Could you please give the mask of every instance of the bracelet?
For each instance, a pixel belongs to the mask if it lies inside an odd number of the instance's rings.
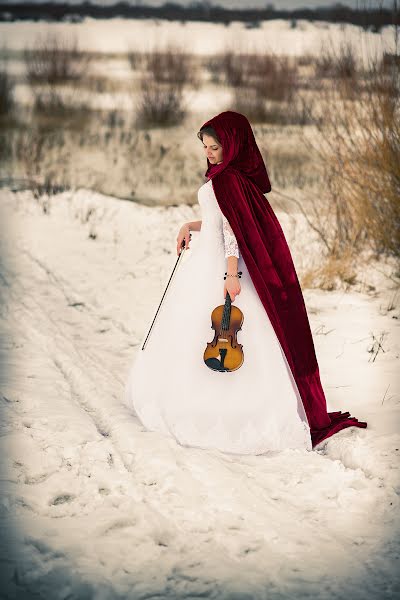
[[[226,278],[227,277],[236,277],[240,278],[242,274],[242,271],[239,271],[238,274],[227,274],[227,272],[225,272],[224,281]]]

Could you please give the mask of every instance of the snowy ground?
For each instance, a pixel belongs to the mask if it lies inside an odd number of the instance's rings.
[[[35,201],[30,192],[1,192],[0,216],[4,229],[1,238],[1,420],[2,490],[0,499],[2,578],[3,598],[89,599],[208,598],[236,600],[273,599],[348,599],[357,600],[394,598],[400,582],[395,572],[399,554],[399,382],[396,378],[399,355],[399,305],[393,281],[382,275],[385,265],[371,265],[363,275],[380,293],[304,291],[330,410],[347,410],[369,424],[367,429],[348,428],[310,452],[293,450],[262,456],[234,456],[215,451],[180,447],[175,441],[144,429],[122,402],[123,385],[140,340],[155,311],[175,261],[176,232],[184,221],[200,218],[198,207],[150,208],[81,190],[53,197],[48,205]],[[374,339],[382,336],[382,348],[373,362]],[[294,251],[300,253],[286,221],[281,217]]]

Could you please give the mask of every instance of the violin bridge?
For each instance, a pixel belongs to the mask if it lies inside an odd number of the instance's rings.
[[[229,340],[225,338],[218,338],[218,341],[224,342],[228,342]]]

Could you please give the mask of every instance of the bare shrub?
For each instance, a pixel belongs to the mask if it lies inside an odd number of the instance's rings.
[[[372,66],[368,83],[362,87],[358,84],[359,91],[350,96],[349,85],[338,85],[321,93],[321,120],[314,120],[319,134],[316,146],[305,138],[304,142],[313,145],[320,157],[323,165],[327,203],[324,208],[327,219],[324,224],[318,224],[318,230],[330,253],[338,256],[350,247],[354,253],[366,246],[378,253],[400,255],[400,102],[399,87],[400,69],[397,65],[386,74],[379,63]],[[318,218],[322,214],[320,204]]]
[[[205,64],[208,69],[212,74],[212,78],[215,83],[225,83],[234,87],[238,87],[247,84],[247,73],[246,71],[247,63],[245,64],[242,53],[240,54],[235,52],[235,49],[231,49],[227,48],[226,51],[220,54],[214,55],[207,60]]]
[[[293,96],[297,88],[297,79],[298,73],[297,64],[288,57],[276,55],[270,52],[261,53],[249,52],[238,52],[233,49],[229,49],[220,55],[211,59],[207,65],[215,77],[223,78],[229,86],[242,88],[246,87],[257,89],[267,99],[281,101],[287,101]]]
[[[239,87],[235,88],[232,103],[233,109],[241,113],[246,115],[248,119],[255,123],[262,122],[266,122],[268,119],[268,113],[265,100],[255,89],[249,89]]]
[[[242,55],[235,54],[235,52],[231,50],[227,50],[221,57],[221,69],[225,77],[225,80],[228,85],[235,87],[244,86],[247,82],[247,72],[246,70],[247,64]]]
[[[13,107],[13,85],[10,77],[8,73],[4,68],[0,72],[0,115],[5,115],[9,114]]]
[[[43,166],[46,152],[46,136],[34,128],[28,128],[18,132],[13,141],[13,159],[23,166],[24,175],[30,180],[37,183],[42,182],[43,178],[42,167]]]
[[[353,44],[350,41],[346,40],[341,42],[338,50],[334,50],[332,43],[329,48],[326,43],[322,43],[320,51],[315,63],[315,73],[318,78],[325,77],[344,79],[355,79],[358,73],[357,61]]]
[[[318,56],[315,61],[315,71],[316,77],[321,78],[325,78],[333,76],[334,71],[334,57],[329,51],[323,50]]]
[[[143,53],[139,52],[135,50],[129,50],[127,54],[128,62],[129,60],[130,68],[133,70],[138,70],[142,68],[144,57]]]
[[[86,75],[90,58],[88,54],[78,49],[77,38],[63,37],[58,33],[52,32],[46,34],[38,37],[32,49],[25,48],[24,53],[24,58],[26,66],[26,73],[27,79],[30,84],[42,83],[53,84],[78,80]]]
[[[67,112],[68,108],[61,92],[52,86],[48,86],[39,90],[35,90],[33,107],[35,112],[40,113],[44,113],[61,116]]]
[[[234,88],[232,103],[234,110],[245,114],[251,120],[255,122],[261,122],[282,125],[304,125],[310,123],[309,113],[312,112],[312,106],[313,102],[311,98],[307,99],[299,96],[293,97],[285,101],[268,100],[259,88]]]
[[[68,126],[69,129],[76,129],[81,130],[92,116],[92,112],[84,96],[76,88],[68,89],[53,85],[47,85],[38,87],[33,90],[33,113],[35,118],[42,128],[48,127],[51,130],[59,128],[61,124],[64,127]]]
[[[18,188],[32,190],[35,198],[40,199],[43,212],[47,212],[50,207],[46,202],[45,198],[70,188],[70,182],[67,164],[69,157],[69,151],[66,147],[64,131],[60,129],[55,131],[43,130],[38,126],[19,128],[14,131],[9,144],[9,158],[13,175],[17,174],[18,178],[12,177]]]
[[[383,54],[382,61],[381,63],[383,71],[388,72],[391,68],[395,67],[400,68],[400,55],[391,53],[385,51]]]
[[[310,53],[306,53],[298,56],[296,60],[297,60],[297,62],[298,66],[310,66],[314,64],[314,58]]]
[[[182,47],[176,44],[170,43],[164,46],[156,46],[143,55],[143,67],[147,74],[153,78],[155,82],[160,83],[176,84],[181,86],[186,85],[196,85],[198,80],[197,72],[191,55]]]
[[[270,102],[268,103],[262,95],[255,89],[239,88],[235,88],[232,104],[234,109],[238,112],[245,114],[250,120],[256,123],[262,123],[283,124],[286,122],[287,116],[286,110],[281,107],[280,103]]]
[[[353,46],[350,42],[346,41],[341,43],[339,51],[336,56],[335,75],[339,78],[348,78],[346,79],[354,78],[357,74],[357,63]]]
[[[288,57],[269,54],[264,56],[255,70],[254,87],[268,99],[283,102],[291,102],[296,94],[298,87],[298,74],[297,65],[292,63]]]
[[[298,85],[298,64],[287,57],[275,55],[268,51],[264,53],[248,52],[239,52],[234,49],[227,49],[224,53],[211,59],[208,63],[208,67],[211,71],[214,80],[223,81],[233,88],[233,103],[236,111],[245,113],[253,122],[288,123],[304,124],[308,120],[297,95]]]
[[[379,96],[392,98],[394,100],[399,98],[400,90],[400,56],[397,56],[397,60],[395,59],[395,55],[391,55],[392,59],[388,59],[388,55],[382,57],[382,60],[375,59],[372,63],[369,71],[364,78],[364,88],[370,95],[375,92],[379,92]]]
[[[79,50],[76,36],[71,38],[50,31],[44,35],[38,36],[32,49],[25,48],[24,53],[27,80],[32,85],[33,103],[33,109],[36,116],[41,115],[46,118],[62,118],[74,122],[88,110],[85,98],[79,90],[77,84],[86,76],[91,57],[83,51]]]
[[[224,83],[224,71],[221,66],[222,60],[222,55],[212,55],[212,56],[203,60],[203,66],[210,72],[211,78],[212,83],[219,84]]]
[[[184,106],[183,91],[182,87],[170,84],[162,84],[155,81],[150,76],[142,76],[140,85],[139,99],[137,103],[137,112],[136,121],[137,125],[142,127],[153,126],[167,127],[181,123],[186,114],[186,110]]]

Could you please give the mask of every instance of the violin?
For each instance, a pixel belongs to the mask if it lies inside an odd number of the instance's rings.
[[[224,305],[217,306],[211,313],[211,319],[212,323],[211,328],[215,330],[214,339],[208,343],[204,352],[204,363],[211,369],[215,371],[233,371],[239,368],[244,362],[243,347],[237,340],[237,332],[241,330],[244,318],[242,311],[236,306],[232,304],[231,298],[228,291],[227,291]],[[239,278],[241,277],[242,271],[238,272]]]

